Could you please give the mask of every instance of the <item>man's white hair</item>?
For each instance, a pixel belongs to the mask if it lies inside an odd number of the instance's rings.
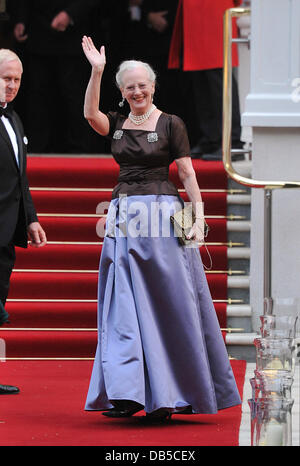
[[[5,62],[7,62],[17,60],[21,65],[22,67],[22,63],[20,59],[16,53],[11,50],[2,48],[1,50],[0,48],[0,65]]]
[[[133,60],[126,60],[121,63],[116,74],[116,81],[117,85],[119,88],[123,87],[123,76],[124,72],[140,67],[143,67],[148,73],[150,82],[155,82],[156,80],[156,75],[155,73],[149,64],[141,61]]]

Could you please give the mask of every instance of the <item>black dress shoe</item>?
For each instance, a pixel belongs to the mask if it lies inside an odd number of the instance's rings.
[[[19,388],[14,386],[8,385],[1,385],[0,383],[0,394],[16,394],[20,392]]]
[[[207,161],[222,161],[223,156],[222,153],[222,149],[219,149],[215,151],[210,153],[203,154],[201,157],[202,160]],[[231,155],[231,159],[232,161],[236,161],[245,160],[245,158],[243,154],[241,153],[232,153]]]

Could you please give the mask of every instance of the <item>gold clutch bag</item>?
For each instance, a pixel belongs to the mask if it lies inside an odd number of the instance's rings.
[[[178,240],[181,245],[188,245],[191,241],[187,236],[195,221],[195,215],[192,209],[192,205],[188,204],[185,208],[177,212],[170,217],[171,222],[174,228],[175,235],[178,237]],[[204,218],[204,238],[206,238],[210,229]]]

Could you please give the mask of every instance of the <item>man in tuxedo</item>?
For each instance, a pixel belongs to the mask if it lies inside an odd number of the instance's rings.
[[[23,68],[19,57],[12,51],[5,49],[0,49],[0,326],[9,319],[4,307],[8,295],[10,278],[15,261],[15,246],[26,248],[29,239],[33,247],[40,247],[46,244],[46,235],[38,220],[29,189],[26,173],[26,147],[27,143],[22,124],[17,114],[13,111],[11,103],[16,97],[20,87]],[[20,392],[18,388],[10,385],[0,385],[0,394],[12,394]]]

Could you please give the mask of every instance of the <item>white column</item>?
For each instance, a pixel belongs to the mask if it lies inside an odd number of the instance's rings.
[[[252,178],[264,180],[277,180],[300,181],[300,0],[251,0],[251,47],[250,52],[251,62],[250,91],[246,99],[242,122],[243,126],[252,127],[253,143]],[[272,298],[300,297],[300,189],[296,190],[273,190],[272,255]],[[263,189],[252,189],[251,234],[251,267],[250,300],[253,310],[253,326],[256,331],[259,325],[258,318],[263,312]]]

